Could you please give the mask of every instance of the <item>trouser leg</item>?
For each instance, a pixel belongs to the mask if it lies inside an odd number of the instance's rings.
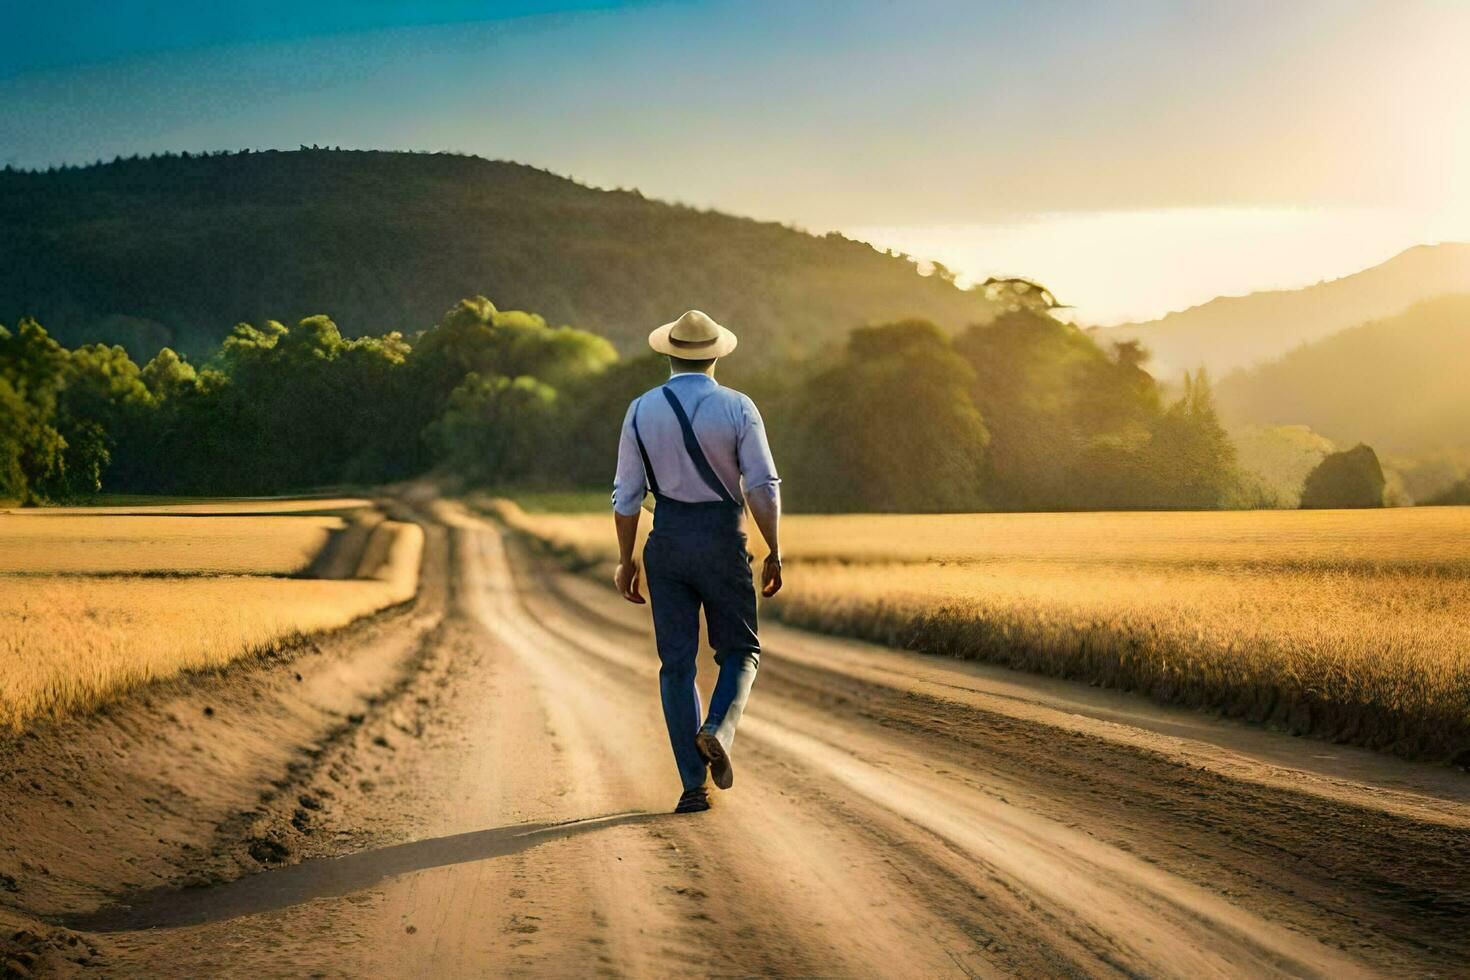
[[[712,731],[728,751],[731,747],[757,671],[760,657],[756,598],[747,557],[724,568],[714,568],[709,582],[701,582],[701,592],[711,645],[720,669],[703,728]]]
[[[706,781],[707,766],[696,747],[694,738],[700,726],[701,705],[695,679],[699,633],[699,595],[686,583],[650,573],[647,580],[660,662],[660,690],[664,715],[675,760],[685,790],[696,788]]]

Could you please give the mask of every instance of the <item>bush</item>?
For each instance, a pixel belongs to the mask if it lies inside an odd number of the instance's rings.
[[[1360,444],[1353,449],[1328,455],[1307,477],[1303,485],[1301,507],[1305,509],[1383,508],[1386,480],[1376,453],[1368,446]]]

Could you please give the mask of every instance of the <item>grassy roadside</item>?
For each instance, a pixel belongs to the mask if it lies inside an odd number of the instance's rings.
[[[1243,514],[1133,514],[790,517],[783,524],[788,586],[764,611],[790,624],[929,653],[979,660],[1144,694],[1160,702],[1202,708],[1296,733],[1385,750],[1415,759],[1470,761],[1470,508],[1380,512],[1255,512]],[[600,566],[611,558],[611,533],[604,515],[533,514],[514,505],[480,503],[505,523],[573,566]]]
[[[608,514],[610,510],[610,493],[602,491],[544,491],[527,490],[506,492],[502,496],[512,501],[525,512],[536,514]]]
[[[384,522],[355,577],[331,580],[295,576],[341,522],[339,517],[281,515],[266,504],[258,515],[241,516],[233,503],[226,516],[192,514],[191,519],[123,513],[37,515],[35,511],[0,516],[0,731],[16,732],[42,720],[88,711],[138,686],[184,672],[218,668],[237,661],[275,657],[311,635],[340,628],[357,619],[411,599],[416,594],[424,533],[418,525]]]

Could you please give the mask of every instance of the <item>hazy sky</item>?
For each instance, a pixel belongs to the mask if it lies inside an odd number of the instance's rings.
[[[1000,271],[1038,276],[1090,321],[1159,313],[1227,292],[1296,285],[1353,271],[1417,242],[1469,238],[1470,164],[1470,73],[1463,50],[1470,33],[1470,2],[1435,0],[1009,2],[467,2],[389,3],[372,0],[230,4],[88,0],[0,1],[0,163],[30,166],[157,150],[322,145],[459,150],[532,163],[602,186],[637,186],[647,194],[862,237],[944,262],[975,278]]]

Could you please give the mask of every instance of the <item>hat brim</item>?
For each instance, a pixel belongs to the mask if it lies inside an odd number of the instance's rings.
[[[736,348],[739,340],[735,334],[722,326],[716,325],[717,336],[709,341],[694,343],[676,340],[670,335],[675,323],[669,323],[654,329],[649,335],[649,346],[658,353],[687,360],[701,360],[726,356]]]

